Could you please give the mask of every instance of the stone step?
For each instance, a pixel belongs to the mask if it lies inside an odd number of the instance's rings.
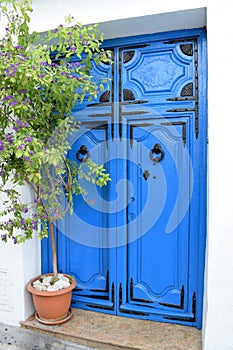
[[[45,325],[38,322],[33,315],[26,321],[21,323],[22,327],[67,341],[101,350],[192,350],[202,350],[201,331],[196,328],[171,324],[114,316],[106,314],[78,309],[73,309],[73,315],[71,319],[65,323],[58,325]]]

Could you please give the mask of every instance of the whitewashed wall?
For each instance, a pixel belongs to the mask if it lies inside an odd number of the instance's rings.
[[[0,322],[12,325],[19,325],[20,321],[24,320],[32,314],[33,308],[31,297],[26,290],[26,283],[34,276],[40,274],[40,245],[39,240],[35,239],[28,241],[22,245],[15,245],[11,242],[5,243],[0,240]],[[28,188],[24,187],[22,192],[25,202],[30,202],[32,194]]]
[[[96,22],[113,21],[130,17],[129,21],[107,23],[101,27],[106,29],[106,37],[121,36],[121,24],[124,23],[124,33],[131,35],[151,31],[154,27],[154,32],[177,29],[196,27],[204,21],[200,12],[185,17],[184,13],[166,14],[175,11],[180,11],[202,7],[207,7],[208,55],[209,90],[208,95],[209,121],[209,158],[208,175],[209,179],[208,192],[209,201],[208,208],[208,229],[206,263],[205,294],[203,337],[203,350],[226,350],[233,349],[233,266],[233,182],[232,139],[232,109],[231,105],[232,95],[231,89],[233,76],[233,50],[232,46],[233,30],[232,22],[233,4],[227,0],[218,1],[214,0],[148,0],[144,2],[140,0],[119,0],[115,2],[108,0],[103,0],[99,2],[95,0],[84,1],[78,0],[34,0],[34,11],[31,24],[32,30],[43,31],[53,28],[62,23],[65,15],[71,14],[84,24]],[[9,312],[10,318],[0,309],[0,321],[8,323],[16,323],[30,312],[30,307],[26,309],[26,305],[20,277],[32,277],[34,272],[39,269],[39,259],[37,263],[33,256],[32,249],[38,254],[37,242],[30,242],[32,250],[21,247],[0,246],[0,266],[10,272],[10,282],[15,273],[13,268],[18,266],[18,276],[13,284],[20,289],[20,302],[13,303],[19,292],[10,285],[11,297],[13,308]],[[142,21],[133,17],[149,15],[165,13],[157,16],[157,20],[150,21],[151,17],[147,17]]]

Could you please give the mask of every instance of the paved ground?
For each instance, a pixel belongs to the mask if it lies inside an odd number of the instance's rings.
[[[115,316],[101,313],[77,309],[73,309],[73,317],[67,322],[57,325],[45,325],[38,322],[33,315],[23,322],[21,322],[22,327],[10,327],[0,323],[0,350],[73,350],[77,349],[82,350],[176,350],[202,350],[201,331],[195,328],[173,324],[144,320],[140,320],[132,318]]]
[[[77,349],[82,350],[95,350],[92,348],[75,344],[42,334],[18,327],[9,326],[4,324],[0,323],[0,350],[73,350]]]

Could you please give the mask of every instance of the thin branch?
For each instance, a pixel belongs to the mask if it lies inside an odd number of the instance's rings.
[[[72,187],[71,189],[72,183],[72,177],[69,165],[68,164],[65,157],[63,157],[63,159],[68,171],[68,178],[66,187],[69,194],[68,204],[67,205],[64,211],[63,212],[63,216],[65,216],[69,209],[71,205],[72,197]]]
[[[52,257],[53,271],[55,279],[57,280],[58,278],[57,260],[57,256],[55,240],[54,228],[53,221],[50,220],[49,223],[49,227],[51,240],[52,252]]]
[[[38,191],[37,190],[33,185],[29,179],[28,179],[26,175],[25,178],[24,178],[27,184],[32,188],[34,192],[38,195]]]

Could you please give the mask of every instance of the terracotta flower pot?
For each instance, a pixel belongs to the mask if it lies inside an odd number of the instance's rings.
[[[41,276],[36,276],[38,277],[31,279],[27,285],[27,289],[32,295],[33,301],[36,311],[35,318],[40,322],[46,324],[59,324],[64,322],[71,318],[72,314],[70,307],[71,302],[72,292],[76,285],[75,279],[73,279],[71,285],[68,287],[60,290],[54,291],[40,291],[32,287],[33,281],[40,279]],[[70,278],[69,274],[64,276]],[[45,274],[49,276],[54,274],[52,274]]]

